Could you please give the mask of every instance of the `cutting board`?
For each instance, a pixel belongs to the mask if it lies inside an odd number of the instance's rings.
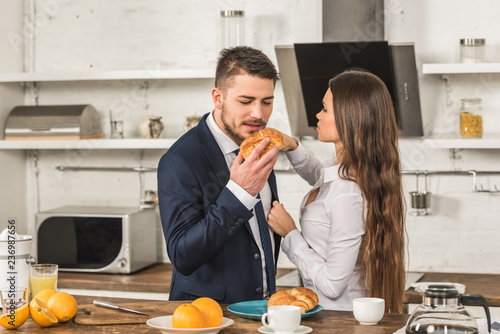
[[[152,318],[161,316],[172,315],[175,309],[180,305],[184,303],[189,303],[189,301],[142,301],[138,302],[120,303],[119,306],[146,313],[150,315],[148,316],[141,315],[119,310],[113,310],[95,306],[93,304],[81,305],[78,308],[78,312],[74,319],[75,323],[82,325],[107,325],[130,324],[137,324],[146,323],[147,320]]]

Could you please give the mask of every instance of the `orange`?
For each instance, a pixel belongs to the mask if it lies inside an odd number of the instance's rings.
[[[42,327],[48,327],[53,325],[59,321],[55,316],[47,307],[43,302],[36,298],[31,301],[30,306],[30,313],[32,318],[35,323]]]
[[[26,304],[15,310],[13,314],[5,314],[1,317],[0,318],[0,325],[8,329],[15,329],[19,327],[25,323],[28,318],[29,314],[29,308],[27,304]]]
[[[57,292],[51,296],[48,300],[46,305],[51,312],[55,315],[59,322],[66,322],[71,319],[75,316],[77,312],[78,306],[77,302],[73,296],[65,292]]]
[[[218,302],[208,297],[202,297],[193,301],[191,304],[195,306],[199,309],[203,316],[204,320],[203,327],[216,327],[220,325],[223,319],[223,312]]]
[[[56,293],[57,293],[57,291],[53,289],[46,289],[37,293],[34,297],[35,298],[41,301],[45,304],[47,304],[49,298]]]
[[[203,315],[196,306],[189,304],[183,304],[178,306],[174,312],[172,318],[172,324],[173,328],[203,328]]]

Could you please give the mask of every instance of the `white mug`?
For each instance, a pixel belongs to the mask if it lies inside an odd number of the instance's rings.
[[[263,325],[271,328],[275,334],[288,334],[292,333],[299,327],[301,320],[301,309],[297,306],[279,305],[277,306],[272,306],[268,308],[268,312],[264,314],[261,319]]]
[[[375,325],[383,318],[385,310],[385,303],[384,299],[378,298],[358,298],[353,300],[353,309],[354,317],[358,320],[360,324],[365,325]]]

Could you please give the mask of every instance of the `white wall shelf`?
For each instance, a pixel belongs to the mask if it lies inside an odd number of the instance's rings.
[[[458,134],[435,134],[425,138],[424,142],[429,145],[429,147],[437,148],[450,149],[500,149],[500,133],[487,133],[483,134],[482,138],[463,138]]]
[[[166,150],[176,142],[177,138],[156,139],[128,138],[123,139],[93,139],[71,140],[0,140],[0,150],[16,150],[39,149],[55,150],[76,149],[159,149]]]
[[[214,78],[214,70],[204,69],[184,69],[156,70],[137,70],[115,71],[98,71],[64,72],[50,72],[16,73],[0,73],[0,83],[21,82],[38,82],[61,81],[80,81],[103,80],[139,80],[172,79],[209,79]]]
[[[482,138],[463,138],[458,134],[435,134],[425,138],[424,141],[431,147],[449,149],[500,149],[500,133],[490,133],[486,134],[483,134]],[[432,63],[430,64],[423,64],[422,69],[422,74],[439,74],[444,76],[451,74],[470,74],[493,73],[500,73],[500,63]]]
[[[423,64],[422,71],[423,74],[460,74],[487,73],[500,73],[500,63],[435,63],[431,64]]]

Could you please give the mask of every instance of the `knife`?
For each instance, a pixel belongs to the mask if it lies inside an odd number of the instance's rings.
[[[143,315],[149,316],[148,314],[134,310],[129,309],[127,308],[121,307],[117,305],[110,302],[102,301],[98,300],[94,300],[93,303],[96,306],[102,307],[110,309],[119,310],[130,312]]]

